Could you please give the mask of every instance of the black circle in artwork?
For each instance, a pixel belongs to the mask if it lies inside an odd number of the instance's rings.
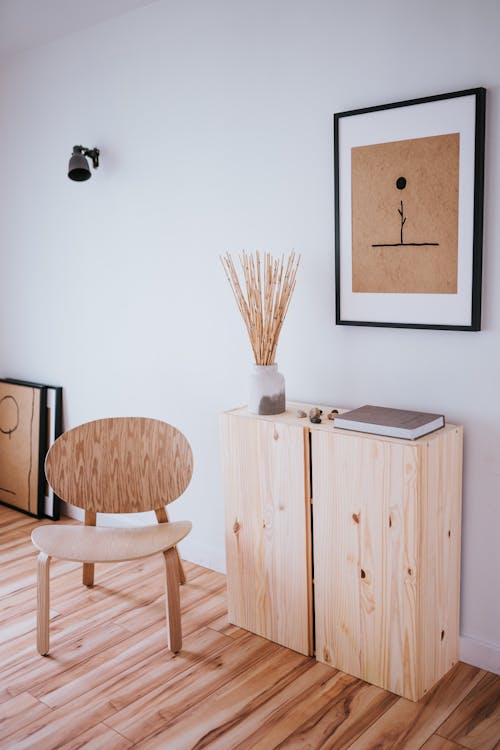
[[[19,425],[19,406],[16,400],[13,396],[7,395],[0,399],[0,432],[10,437],[13,432],[15,432]]]
[[[399,177],[396,181],[396,186],[399,190],[403,190],[406,186],[407,182],[405,177]]]

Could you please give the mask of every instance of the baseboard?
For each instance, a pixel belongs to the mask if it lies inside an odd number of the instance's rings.
[[[60,509],[61,515],[74,519],[79,520],[84,520],[84,510],[76,507],[61,500],[61,507]]]
[[[480,641],[469,636],[460,636],[459,643],[459,660],[469,664],[487,670],[496,674],[500,675],[500,646],[493,644]]]

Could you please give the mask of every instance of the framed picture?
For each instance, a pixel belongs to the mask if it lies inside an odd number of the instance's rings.
[[[334,114],[335,195],[336,324],[480,331],[484,162],[485,107],[486,93],[484,87]]]
[[[39,518],[43,516],[58,520],[60,511],[60,501],[46,482],[44,470],[45,457],[49,447],[62,432],[62,388],[11,379],[0,380],[0,502]]]

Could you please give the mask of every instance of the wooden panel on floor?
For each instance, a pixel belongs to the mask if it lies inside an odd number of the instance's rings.
[[[443,738],[437,735],[432,735],[422,747],[421,750],[464,750],[463,746],[461,746],[453,742]]]
[[[235,642],[210,659],[204,660],[194,669],[188,669],[170,679],[169,684],[164,681],[157,689],[133,702],[107,720],[106,724],[135,742],[154,734],[162,735],[165,724],[169,727],[177,718],[181,724],[186,715],[188,723],[198,720],[191,718],[199,706],[210,713],[214,712],[213,696],[219,688],[244,681],[250,673],[272,672],[267,678],[273,680],[272,669],[276,668],[276,679],[281,670],[290,670],[298,664],[303,664],[308,660],[293,652],[284,657],[281,649],[277,645],[258,637],[251,636]],[[176,747],[174,738],[169,735],[168,742],[172,742],[172,747]],[[166,742],[167,733],[161,741]]]
[[[210,626],[211,628],[216,630],[235,639],[240,638],[249,632],[244,629],[237,626],[233,625],[229,622],[227,614],[224,615],[211,623]]]
[[[165,709],[170,720],[163,721],[163,727],[155,726],[153,737],[149,727],[142,725],[142,732],[147,731],[149,737],[137,745],[148,749],[157,748],[161,750],[170,747],[180,750],[206,745],[212,740],[218,748],[229,747],[220,737],[227,727],[237,722],[264,704],[311,667],[313,663],[311,659],[290,651],[285,656],[280,649],[271,656],[267,655],[251,665],[240,663],[229,680],[225,680],[221,687],[213,691],[209,689],[209,699],[203,701],[191,699],[189,684],[180,696],[165,696]],[[130,739],[139,740],[132,726],[118,725],[114,727]],[[190,702],[179,716],[180,699]],[[169,715],[170,701],[175,701],[173,714]],[[191,690],[198,686],[191,681]]]
[[[400,699],[351,746],[351,750],[373,750],[374,747],[389,748],[396,750],[418,750],[425,741],[430,737],[457,706],[478,684],[484,675],[483,671],[469,665],[459,663],[442,679],[424,699],[416,704],[405,699]]]
[[[198,663],[229,646],[233,640],[207,629],[195,633],[185,639],[183,653],[176,659],[168,652],[163,636],[160,641],[156,627],[156,632],[151,628],[142,638],[138,635],[119,645],[104,663],[88,663],[85,670],[80,669],[77,674],[65,673],[63,680],[58,680],[58,685],[48,684],[45,691],[41,685],[38,694],[41,700],[52,708],[62,707],[79,698],[91,707],[97,701],[112,692],[117,711],[145,695],[149,695],[156,687],[163,687],[172,676],[190,667],[194,669]]]
[[[493,750],[500,742],[500,676],[488,672],[476,687],[474,694],[460,704],[444,723],[437,729],[437,734],[453,741],[471,750]]]
[[[50,713],[50,708],[41,703],[27,692],[16,696],[0,704],[0,741],[7,737],[18,728],[21,716],[28,716],[33,720]]]
[[[110,729],[103,724],[98,724],[89,730],[80,735],[57,747],[57,750],[79,750],[83,748],[94,750],[125,750],[133,745],[122,736]]]
[[[206,745],[214,750],[220,746],[237,748],[241,750],[266,750],[270,747],[302,748],[306,747],[331,748],[335,750],[344,750],[398,698],[394,695],[351,676],[317,663],[311,668],[258,708],[247,715],[237,716],[228,728],[221,727],[219,736],[215,732],[216,740]]]

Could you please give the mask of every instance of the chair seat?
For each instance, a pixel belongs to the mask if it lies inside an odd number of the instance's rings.
[[[88,526],[67,526],[46,525],[36,528],[32,533],[32,543],[42,552],[50,557],[87,563],[102,563],[120,562],[147,557],[166,550],[174,546],[188,534],[192,527],[191,521],[179,521],[150,526],[131,528],[119,528]]]

